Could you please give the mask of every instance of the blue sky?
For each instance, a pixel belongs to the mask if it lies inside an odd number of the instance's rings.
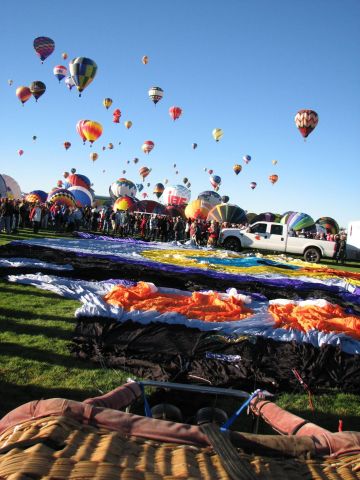
[[[77,171],[90,177],[97,195],[106,195],[111,182],[123,176],[140,183],[138,168],[143,165],[151,167],[149,197],[154,184],[167,178],[170,184],[181,183],[184,176],[191,180],[192,199],[200,192],[211,188],[205,166],[223,178],[219,193],[248,211],[282,213],[288,210],[307,212],[316,220],[319,216],[332,216],[344,227],[349,220],[359,219],[360,162],[360,2],[356,0],[272,0],[225,0],[221,2],[207,0],[159,0],[155,3],[142,0],[93,1],[68,3],[39,0],[35,3],[21,1],[3,3],[0,24],[2,51],[2,65],[0,82],[2,147],[0,157],[0,172],[13,176],[25,192],[35,189],[50,190],[65,171],[75,167]],[[52,75],[54,65],[67,64],[60,56],[66,51],[71,59],[78,56],[90,57],[98,64],[97,76],[80,99],[74,89],[70,91]],[[105,132],[92,148],[83,145],[74,128],[79,119],[91,119],[101,122]],[[319,114],[319,124],[305,143],[295,126],[294,115],[301,108],[311,108]],[[15,95],[16,86],[29,84],[34,80],[42,80],[48,89],[36,104],[32,98],[23,108]],[[42,65],[32,47],[33,38],[44,35],[53,38],[56,44],[55,51]],[[155,108],[147,93],[152,84],[164,88],[164,97]],[[174,123],[167,111],[173,104],[183,109],[183,116]],[[147,156],[142,153],[141,146],[144,140],[153,140],[156,148]],[[213,139],[211,133],[214,128],[222,128],[225,134],[218,144]],[[112,123],[112,112],[116,107],[122,110],[121,124]],[[111,97],[115,102],[108,111],[101,105],[104,97]],[[242,163],[243,171],[237,177],[232,170],[234,163]],[[99,152],[99,159],[93,164],[88,156],[91,151]],[[274,173],[280,175],[277,184],[272,185],[267,178]],[[246,153],[253,157],[247,166],[241,159]],[[131,120],[134,126],[128,131],[124,126],[124,120]],[[101,151],[110,141],[115,145],[113,150]],[[142,55],[149,55],[148,66],[141,63]],[[67,140],[73,144],[67,152],[62,144]],[[251,190],[249,184],[257,181],[257,189]],[[17,149],[24,149],[24,156],[18,156]],[[132,162],[134,156],[140,159],[136,166]],[[192,142],[199,144],[197,150],[192,149]],[[15,81],[11,88],[7,83],[8,79]]]

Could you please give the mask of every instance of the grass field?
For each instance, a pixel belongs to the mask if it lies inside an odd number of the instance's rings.
[[[129,375],[126,371],[102,369],[97,365],[72,357],[68,351],[75,325],[74,311],[79,306],[78,302],[65,299],[46,291],[40,290],[33,287],[9,283],[5,280],[0,280],[0,416],[19,405],[33,399],[57,397],[65,397],[80,400],[109,390],[124,382]],[[331,430],[336,430],[339,418],[343,419],[344,429],[360,430],[360,396],[336,392],[326,395],[317,395],[314,400],[316,411],[315,415],[309,410],[307,394],[283,394],[277,400],[278,404]],[[20,235],[12,236],[1,235],[0,244],[13,239],[33,237],[30,231],[22,231]]]

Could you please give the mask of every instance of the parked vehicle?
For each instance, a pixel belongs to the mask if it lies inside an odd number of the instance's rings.
[[[346,258],[346,259],[351,260],[360,260],[360,220],[356,221],[349,222],[347,233]]]
[[[322,257],[333,257],[335,248],[335,242],[292,236],[293,232],[288,230],[288,226],[279,223],[271,222],[258,222],[245,229],[231,228],[223,228],[220,234],[219,244],[227,249],[235,251],[240,251],[247,248],[265,250],[275,252],[288,253],[302,255],[305,261],[312,262],[319,262]]]

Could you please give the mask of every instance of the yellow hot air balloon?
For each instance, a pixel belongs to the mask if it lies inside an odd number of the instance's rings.
[[[223,133],[222,129],[219,128],[215,128],[212,132],[213,137],[217,143],[218,141],[219,143],[219,140],[223,137]]]
[[[142,63],[146,65],[147,64],[149,60],[148,55],[147,57],[146,55],[142,57]]]
[[[88,120],[87,119],[82,126],[82,132],[86,140],[88,140],[91,144],[98,139],[101,135],[102,134],[103,128],[101,124],[95,121]]]
[[[132,122],[130,121],[125,121],[124,124],[127,129],[130,129],[132,125]]]
[[[107,109],[109,109],[111,106],[113,102],[114,101],[110,98],[105,98],[103,101],[103,106]]]

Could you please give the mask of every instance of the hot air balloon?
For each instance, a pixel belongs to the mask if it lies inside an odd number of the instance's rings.
[[[193,149],[195,150],[197,147],[198,146],[197,143],[193,143],[192,146]]]
[[[164,184],[167,184],[168,183],[168,179],[166,177],[164,180]]]
[[[279,162],[276,160],[272,160],[272,164],[275,165]]]
[[[176,164],[175,162],[173,165],[173,166],[175,169],[177,165]]]
[[[171,217],[178,217],[185,218],[184,213],[184,208],[180,206],[176,206],[170,205],[165,207],[165,214]]]
[[[146,65],[147,64],[149,59],[148,60],[148,55],[147,57],[146,55],[142,57],[142,63]]]
[[[212,175],[213,174],[213,170],[211,169],[208,170],[209,175]]]
[[[160,198],[163,193],[165,188],[163,184],[162,183],[158,183],[154,186],[153,193],[158,197],[156,198]]]
[[[89,121],[90,120],[81,120],[77,122],[76,127],[77,132],[80,136],[85,144],[85,143],[87,139],[82,130],[85,123]]]
[[[229,202],[229,196],[225,195],[221,197],[222,202],[225,203],[225,204]]]
[[[82,57],[77,57],[70,62],[69,66],[70,74],[79,92],[79,96],[81,96],[81,92],[93,81],[96,75],[97,69],[97,64],[92,60],[88,58]]]
[[[137,164],[139,160],[138,158],[134,158],[133,161],[134,164]]]
[[[91,144],[99,138],[102,134],[103,128],[101,124],[95,121],[88,120],[82,125],[81,130],[84,136]]]
[[[251,156],[249,155],[245,155],[243,158],[244,163],[247,164],[251,161]]]
[[[150,171],[151,170],[147,167],[141,167],[139,170],[139,175],[143,178],[143,182],[148,175],[149,175]]]
[[[34,135],[32,138],[33,141],[36,141],[37,140],[37,136]]]
[[[64,148],[67,150],[71,147],[71,143],[67,141],[66,140],[63,144]]]
[[[65,52],[63,54],[62,52],[62,57],[65,61],[68,57],[68,54]]]
[[[221,197],[217,192],[211,191],[204,191],[200,193],[197,198],[205,201],[208,203],[210,203],[212,207],[216,205],[221,203]]]
[[[256,188],[257,184],[256,182],[251,182],[250,185],[251,189],[255,190],[254,189]]]
[[[314,130],[318,123],[318,115],[314,110],[309,110],[303,109],[305,110],[299,110],[295,117],[295,123],[301,134],[305,138]]]
[[[103,106],[107,109],[109,109],[113,102],[114,101],[110,98],[105,98],[103,101]]]
[[[187,179],[189,178],[185,177],[183,179],[183,183],[186,184],[187,184],[189,180]]]
[[[254,216],[251,221],[251,223],[262,222],[280,222],[280,221],[282,217],[281,215],[270,212],[264,212]]]
[[[217,191],[221,183],[221,177],[217,175],[211,175],[210,178],[210,182],[214,189]]]
[[[117,211],[133,211],[137,209],[137,203],[138,203],[133,197],[127,196],[126,195],[118,198],[116,200],[113,206],[113,210],[116,212]]]
[[[233,204],[224,203],[214,206],[209,212],[207,218],[208,221],[215,221],[221,223],[240,224],[247,223],[247,218],[244,210],[238,206]]]
[[[319,225],[325,229],[327,233],[336,234],[338,234],[340,229],[338,224],[333,218],[329,217],[321,217],[317,220],[316,220],[315,224]]]
[[[182,185],[175,185],[166,187],[163,193],[163,200],[165,205],[173,205],[180,206],[189,203],[191,197],[191,193],[189,189]]]
[[[242,169],[242,166],[238,164],[236,164],[233,166],[233,170],[237,176],[241,171]]]
[[[79,208],[90,207],[94,201],[94,197],[90,190],[86,188],[79,186],[73,186],[68,189],[69,192],[71,192],[74,198],[76,204]]]
[[[150,187],[151,184],[149,183],[151,182],[147,183],[147,187]]]
[[[115,109],[113,113],[113,122],[115,123],[119,123],[121,115],[121,113],[120,109]]]
[[[70,175],[67,176],[65,184],[66,188],[76,186],[84,188],[89,190],[91,186],[91,182],[89,178],[87,176],[76,173],[75,174],[76,170],[77,169],[72,169],[72,173],[75,170],[75,172]]]
[[[163,97],[163,90],[159,87],[151,87],[148,93],[150,98],[153,102],[156,105]]]
[[[219,128],[215,128],[212,132],[213,137],[217,143],[218,141],[219,143],[219,140],[223,137],[223,133],[222,129]]]
[[[114,147],[115,146],[111,143],[109,143],[107,148],[110,150],[112,150]]]
[[[142,149],[144,153],[149,154],[152,150],[154,147],[154,142],[150,141],[145,141],[142,146]]]
[[[67,73],[67,69],[65,66],[59,65],[57,66],[55,66],[53,70],[54,76],[59,80],[59,84],[60,83],[62,79],[66,77]]]
[[[179,107],[173,106],[169,108],[169,114],[174,121],[180,117],[182,113],[182,109]]]
[[[33,42],[33,46],[37,54],[42,62],[43,63],[46,58],[53,53],[53,52],[55,48],[55,43],[51,38],[45,37],[36,37]]]
[[[11,86],[13,85],[13,80],[11,79],[8,80],[8,85]]]
[[[124,124],[127,129],[130,129],[132,125],[132,121],[125,121]]]
[[[43,82],[39,81],[35,81],[33,82],[32,82],[29,88],[31,93],[35,99],[36,101],[44,94],[46,90],[46,86]]]
[[[63,205],[69,207],[74,207],[76,204],[74,196],[69,190],[61,188],[59,188],[49,193],[47,200],[48,202],[59,205]]]
[[[175,174],[178,175],[179,173],[178,169],[177,171],[176,169]]]
[[[143,199],[147,198],[148,194],[145,192],[142,193],[142,198],[145,198]]]
[[[119,179],[111,184],[109,188],[109,193],[112,198],[117,198],[125,196],[134,197],[135,197],[137,192],[137,188],[133,182],[125,178],[119,178]]]
[[[136,184],[137,191],[140,192],[142,191],[144,187],[143,184],[139,183],[141,184]]]
[[[97,160],[99,156],[98,155],[96,152],[92,152],[91,154],[90,152],[90,158],[93,162]]]
[[[160,203],[153,200],[143,200],[138,203],[138,210],[142,212],[148,213],[159,214],[163,214],[165,213],[165,209],[164,205],[160,204]],[[148,195],[144,193],[142,195],[144,198]]]
[[[25,200],[30,203],[37,203],[35,202],[45,203],[48,195],[46,192],[39,190],[31,191],[31,192],[25,196]]]
[[[66,85],[69,90],[71,90],[75,85],[75,84],[71,76],[67,76],[69,77],[66,77],[65,82]]]
[[[18,150],[18,155],[21,156],[24,154],[24,151],[21,149]]]
[[[278,175],[274,174],[273,174],[269,176],[269,179],[272,184],[275,184],[278,180]]]
[[[282,223],[286,223],[288,227],[288,230],[292,230],[297,231],[308,228],[313,227],[315,223],[311,216],[305,213],[299,212],[292,212],[291,214],[286,216],[286,221],[284,221],[284,217],[282,217],[281,222]]]
[[[187,188],[190,188],[191,187],[191,183],[189,181],[186,185]]]
[[[208,214],[212,207],[209,203],[201,199],[197,199],[192,201],[186,206],[185,210],[185,214],[186,218],[191,219],[199,219],[206,220]]]
[[[17,181],[12,177],[8,175],[4,174],[0,175],[0,182],[2,186],[0,186],[0,196],[3,196],[13,200],[17,200],[21,199],[22,196],[21,189]],[[4,188],[5,190],[6,191],[1,192]]]

